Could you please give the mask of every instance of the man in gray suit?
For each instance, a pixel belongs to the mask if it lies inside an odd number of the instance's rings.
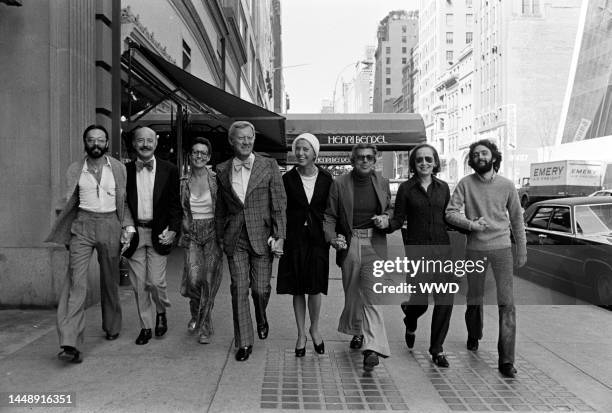
[[[121,162],[105,154],[108,150],[108,133],[102,125],[91,125],[83,132],[83,141],[87,157],[70,165],[67,174],[68,191],[67,196],[68,201],[55,223],[50,234],[45,241],[63,244],[69,248],[69,269],[59,301],[57,315],[57,327],[62,351],[57,356],[65,362],[80,363],[83,359],[77,347],[83,343],[85,324],[85,304],[87,293],[87,277],[89,262],[94,249],[97,251],[100,268],[100,276],[102,315],[102,326],[108,340],[113,340],[117,338],[121,329],[121,310],[118,292],[118,274],[121,244],[128,245],[131,236],[125,228],[133,225],[133,220],[126,202],[126,169]]]
[[[255,128],[250,122],[238,121],[231,125],[228,132],[230,144],[234,150],[234,157],[217,166],[218,193],[215,214],[216,231],[219,242],[227,256],[231,278],[231,288],[235,343],[238,348],[236,360],[243,361],[247,360],[252,351],[254,337],[248,295],[250,286],[254,304],[259,339],[266,339],[269,331],[266,310],[271,290],[270,283],[272,268],[272,254],[278,257],[282,254],[286,228],[286,196],[282,179],[277,163],[274,159],[266,158],[252,152],[255,140]]]
[[[390,353],[383,317],[382,310],[374,304],[376,298],[372,287],[376,280],[373,275],[373,261],[386,258],[387,252],[386,232],[392,212],[390,189],[388,180],[374,170],[377,150],[374,144],[356,144],[352,149],[351,160],[354,169],[349,173],[335,179],[330,189],[329,198],[323,225],[326,240],[337,250],[337,263],[341,268],[345,302],[337,331],[354,336],[349,346],[353,349],[364,348],[364,370],[371,371],[379,362],[379,356],[386,358]]]

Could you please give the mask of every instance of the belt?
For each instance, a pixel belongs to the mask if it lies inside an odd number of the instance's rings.
[[[139,227],[147,228],[151,229],[152,227],[152,221],[137,221],[137,224],[135,224]]]
[[[371,238],[373,234],[373,229],[369,228],[370,229],[354,229],[353,232],[353,236],[360,238]]]

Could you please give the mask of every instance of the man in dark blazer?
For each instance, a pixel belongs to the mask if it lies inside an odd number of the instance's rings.
[[[127,176],[127,201],[136,225],[131,242],[124,254],[128,259],[130,279],[135,295],[141,327],[141,331],[135,343],[139,345],[145,344],[152,338],[152,328],[155,321],[155,336],[162,337],[167,331],[166,308],[170,306],[166,290],[166,270],[167,256],[170,252],[180,229],[182,214],[179,192],[179,174],[176,166],[153,156],[158,140],[155,130],[145,127],[139,127],[133,133],[132,143],[137,155],[137,161],[126,164]]]
[[[254,304],[258,335],[261,340],[267,338],[269,327],[266,315],[266,310],[271,290],[270,283],[273,254],[278,257],[282,254],[286,228],[286,196],[280,172],[276,161],[253,153],[255,138],[255,128],[251,123],[244,121],[236,121],[229,127],[228,140],[234,151],[234,157],[217,166],[218,193],[215,214],[216,231],[219,242],[227,256],[231,278],[231,288],[235,343],[238,348],[236,360],[243,361],[247,360],[252,351],[254,336],[248,297],[250,285]]]
[[[337,250],[337,264],[341,267],[343,287],[345,294],[345,305],[339,322],[338,331],[353,336],[350,346],[353,350],[364,347],[364,369],[369,372],[379,363],[378,356],[388,357],[390,353],[383,317],[382,310],[373,303],[377,300],[371,286],[376,282],[373,277],[373,262],[378,259],[386,259],[387,251],[386,234],[392,212],[390,189],[388,180],[374,170],[377,150],[374,144],[356,144],[352,149],[351,160],[354,169],[349,173],[336,178],[331,187],[323,225],[326,240]]]

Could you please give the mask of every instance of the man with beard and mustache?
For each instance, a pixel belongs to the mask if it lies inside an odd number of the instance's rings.
[[[271,290],[270,284],[273,256],[280,257],[283,252],[284,240],[286,236],[286,210],[287,200],[283,181],[276,160],[253,153],[256,135],[254,126],[246,121],[235,121],[228,130],[228,141],[235,155],[230,159],[217,165],[217,175],[218,189],[215,213],[216,234],[219,244],[227,255],[231,280],[231,291],[234,329],[234,344],[238,349],[235,355],[236,361],[247,361],[251,353],[254,337],[248,294],[251,289],[259,339],[266,339],[269,332],[266,310]]]
[[[124,253],[128,260],[130,282],[133,288],[136,300],[141,329],[135,343],[139,345],[147,344],[152,337],[152,329],[155,322],[155,337],[162,337],[168,330],[166,310],[170,305],[167,293],[166,270],[167,259],[181,226],[182,214],[179,191],[180,187],[178,169],[174,164],[155,157],[154,153],[158,143],[157,133],[150,128],[140,126],[133,131],[132,143],[137,155],[137,159],[127,164],[127,203],[136,223],[136,230],[129,246]]]
[[[133,221],[126,200],[126,169],[121,162],[105,154],[108,150],[108,133],[102,125],[90,125],[83,132],[83,141],[87,156],[82,160],[71,164],[67,173],[68,192],[66,205],[57,219],[49,236],[45,241],[63,244],[69,248],[69,271],[58,303],[57,326],[62,352],[57,356],[63,361],[77,363],[82,361],[81,353],[77,348],[83,344],[85,325],[85,307],[88,283],[87,278],[89,262],[94,249],[97,251],[100,270],[102,325],[107,340],[113,340],[117,338],[121,329],[121,310],[118,291],[118,274],[121,244],[128,245],[131,236],[128,232],[128,228],[133,227]]]
[[[518,267],[522,267],[527,261],[526,238],[521,205],[513,182],[497,174],[503,157],[493,141],[485,139],[470,144],[468,165],[476,172],[461,179],[456,188],[446,209],[446,218],[449,223],[470,231],[467,237],[466,259],[470,261],[483,261],[491,266],[495,277],[499,312],[498,367],[503,376],[515,378],[516,372],[514,366],[516,327],[516,319],[513,292],[513,262]],[[486,272],[468,274],[467,308],[465,318],[468,333],[467,350],[474,351],[478,350],[478,340],[482,338],[483,320],[483,298]],[[516,244],[516,257],[512,257],[511,232]]]

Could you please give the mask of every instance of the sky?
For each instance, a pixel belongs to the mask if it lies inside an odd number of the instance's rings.
[[[376,35],[379,22],[392,10],[417,10],[418,0],[281,0],[283,63],[283,74],[285,82],[285,90],[291,101],[288,113],[320,113],[322,99],[331,99],[337,79],[349,80],[354,72],[354,65],[350,64],[364,59],[366,46],[377,44]],[[338,81],[338,89],[342,83]]]

